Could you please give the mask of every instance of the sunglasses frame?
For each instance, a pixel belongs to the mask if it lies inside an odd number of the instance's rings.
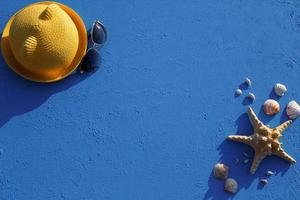
[[[107,31],[105,27],[99,20],[95,20],[93,23],[91,31],[91,39],[93,43],[94,46],[95,44],[100,46],[101,47],[104,45],[107,40]],[[98,43],[94,41],[93,37],[94,29],[97,23],[101,26],[105,34],[105,39],[103,43],[101,44]]]
[[[92,28],[89,35],[91,36],[91,40],[93,44],[93,46],[88,49],[87,50],[85,55],[83,59],[81,60],[84,60],[89,51],[94,50],[98,53],[99,56],[100,54],[100,53],[98,49],[103,47],[102,46],[105,44],[106,40],[107,42],[107,31],[105,27],[99,20],[95,20],[93,23]],[[98,43],[94,41],[93,36],[94,29],[97,23],[101,26],[105,34],[105,39],[103,43],[101,44]],[[84,71],[83,69],[82,71],[82,66],[81,66],[78,68],[80,69],[80,73],[83,73]],[[82,63],[80,64],[82,65]]]

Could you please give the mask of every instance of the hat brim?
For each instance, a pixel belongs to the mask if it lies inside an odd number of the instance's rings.
[[[78,49],[76,55],[71,64],[71,65],[63,69],[58,70],[46,71],[42,73],[40,72],[35,72],[27,69],[18,62],[13,53],[10,46],[9,38],[9,34],[11,26],[16,14],[10,18],[4,29],[2,36],[1,45],[2,53],[5,60],[9,67],[15,72],[19,75],[26,79],[37,82],[43,82],[45,83],[50,82],[54,82],[60,80],[64,78],[73,72],[79,65],[82,59],[86,53],[87,45],[87,32],[84,23],[79,15],[75,11],[68,7],[62,4],[55,2],[45,1],[47,2],[39,2],[28,6],[39,4],[49,5],[53,3],[57,4],[67,13],[68,13],[71,18],[75,24],[77,28],[79,36],[79,42]]]

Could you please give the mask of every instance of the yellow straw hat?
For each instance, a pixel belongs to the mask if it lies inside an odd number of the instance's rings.
[[[2,53],[5,60],[12,70],[23,77],[30,80],[40,82],[53,82],[64,78],[74,71],[80,63],[86,52],[87,44],[87,34],[85,26],[79,15],[74,11],[68,7],[62,4],[54,2],[40,2],[28,6],[16,13],[8,22],[3,32],[1,43]]]

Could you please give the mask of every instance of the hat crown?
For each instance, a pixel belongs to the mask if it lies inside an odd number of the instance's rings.
[[[59,13],[61,11],[62,11],[58,5],[54,4],[50,4],[41,14],[39,18],[40,19],[45,20],[49,20],[53,19],[55,15]]]
[[[18,62],[28,69],[36,72],[47,69],[51,74],[51,69],[55,70],[59,69],[63,70],[71,64],[76,54],[79,43],[79,35],[76,26],[69,15],[55,3],[48,5],[32,5],[23,9],[17,13],[11,27],[9,39],[10,41],[12,51]]]

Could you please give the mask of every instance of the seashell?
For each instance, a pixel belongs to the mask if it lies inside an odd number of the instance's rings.
[[[263,105],[265,114],[269,115],[273,115],[279,112],[280,111],[280,107],[279,103],[275,100],[271,99],[267,99],[264,103]]]
[[[244,82],[245,82],[245,84],[249,87],[251,87],[252,84],[250,79],[248,78],[246,78]]]
[[[269,176],[274,175],[274,172],[270,171],[267,171],[266,174],[266,176]]]
[[[241,89],[237,89],[235,93],[236,96],[238,96],[242,95],[242,90]]]
[[[215,165],[214,170],[214,174],[215,178],[222,179],[224,180],[225,179],[228,177],[229,169],[225,164],[219,163]]]
[[[253,101],[257,100],[256,99],[256,98],[254,94],[250,92],[247,96],[247,98],[251,99]]]
[[[277,94],[275,95],[282,96],[287,92],[287,90],[286,86],[280,83],[276,83],[278,84],[275,84],[274,88],[274,92]]]
[[[286,111],[287,114],[290,119],[296,119],[300,114],[300,107],[297,102],[293,100],[294,101],[290,101],[287,106]]]
[[[266,179],[260,179],[260,183],[262,183],[264,185],[268,184],[268,180]]]
[[[237,181],[231,178],[230,178],[226,180],[224,184],[224,190],[231,193],[236,193],[238,189],[238,183],[236,182]]]
[[[249,159],[245,159],[244,162],[246,165],[249,161]]]

